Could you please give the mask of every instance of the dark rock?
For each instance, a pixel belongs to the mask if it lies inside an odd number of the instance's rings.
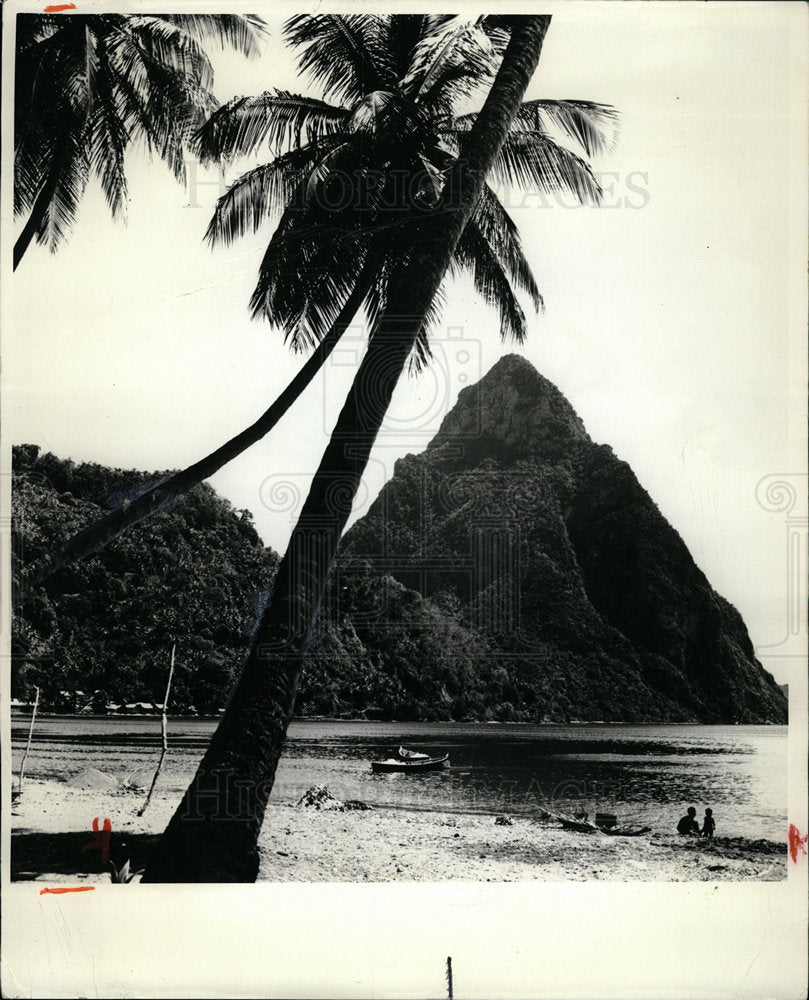
[[[316,785],[306,791],[296,804],[299,807],[305,807],[333,811],[369,810],[373,807],[359,800],[349,800],[343,801],[336,798],[332,795],[326,786]]]
[[[465,388],[425,452],[398,460],[394,473],[364,517],[346,534],[333,576],[327,616],[310,659],[312,679],[301,687],[303,703],[328,695],[336,703],[372,704],[382,718],[460,720],[754,723],[787,721],[785,695],[758,661],[739,612],[713,590],[675,529],[668,523],[628,466],[607,446],[593,443],[568,400],[523,358],[503,357],[477,385]]]

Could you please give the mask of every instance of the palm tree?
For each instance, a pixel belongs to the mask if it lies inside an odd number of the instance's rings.
[[[390,277],[406,265],[413,235],[437,200],[475,114],[455,115],[453,109],[491,79],[508,34],[492,17],[467,21],[454,17],[430,15],[358,16],[308,15],[291,18],[286,27],[287,40],[302,51],[299,62],[338,104],[278,91],[232,100],[215,112],[198,133],[196,147],[206,161],[252,156],[268,143],[276,155],[237,179],[219,201],[207,234],[211,244],[228,244],[280,212],[281,217],[264,256],[252,302],[253,312],[282,327],[294,349],[317,345],[300,372],[258,420],[204,458],[159,483],[74,536],[23,573],[26,585],[36,585],[67,562],[81,559],[129,527],[153,515],[265,436],[307,387],[364,304],[373,321],[382,313]],[[554,130],[588,156],[604,151],[614,137],[615,110],[584,101],[532,101],[522,104],[502,150],[492,163],[491,176],[499,182],[550,191],[561,187],[582,200],[598,201],[601,191],[586,162],[553,139]],[[483,299],[499,310],[501,336],[523,342],[527,323],[514,289],[527,292],[536,310],[542,301],[512,218],[487,184],[454,252],[451,271],[468,271]],[[416,345],[416,366],[429,356],[428,330],[440,314],[434,306]]]
[[[113,219],[124,217],[127,191],[124,163],[128,146],[142,139],[150,152],[159,154],[181,182],[185,176],[184,150],[190,135],[217,105],[211,93],[213,70],[202,44],[208,41],[231,46],[250,58],[259,54],[264,22],[251,15],[18,14],[15,88],[15,213],[29,216],[14,246],[13,261],[15,270],[34,237],[54,252],[70,230],[91,174],[98,176]]]
[[[294,349],[321,342],[352,295],[361,293],[372,322],[381,313],[390,276],[405,265],[414,232],[438,201],[463,135],[475,123],[475,114],[457,115],[455,110],[491,80],[509,35],[495,17],[479,17],[471,21],[447,15],[321,15],[294,16],[285,24],[286,41],[302,51],[298,66],[323,88],[324,100],[275,90],[250,98],[235,98],[214,113],[198,135],[198,151],[206,162],[253,156],[268,146],[275,156],[239,177],[218,203],[206,236],[212,244],[232,242],[280,211],[282,216],[268,244],[251,301],[252,313],[281,328]],[[581,101],[532,101],[522,105],[502,150],[492,163],[491,178],[509,185],[568,191],[580,200],[597,202],[602,192],[586,161],[553,139],[554,130],[589,156],[606,149],[614,133],[615,111],[609,107]],[[526,291],[537,310],[542,301],[513,222],[492,189],[485,186],[453,257],[452,272],[467,270],[485,300],[499,309],[502,337],[523,341],[526,321],[514,290]],[[416,364],[429,356],[428,332],[439,315],[435,309],[416,346]],[[374,267],[362,272],[369,257]]]
[[[449,172],[435,211],[426,214],[414,237],[406,268],[388,282],[385,306],[314,481],[275,581],[272,600],[252,641],[243,671],[229,698],[225,713],[195,776],[146,869],[143,881],[254,881],[258,871],[257,840],[294,703],[307,639],[319,606],[331,561],[374,441],[395,386],[422,336],[429,309],[484,187],[486,177],[507,140],[508,130],[538,61],[550,16],[515,17],[511,38],[486,102]]]

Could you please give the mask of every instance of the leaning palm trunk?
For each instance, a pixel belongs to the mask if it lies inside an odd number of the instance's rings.
[[[22,574],[21,583],[30,586],[40,583],[64,566],[87,557],[125,530],[159,512],[267,435],[309,385],[352,322],[372,284],[378,259],[369,254],[356,284],[331,328],[298,373],[264,413],[251,425],[204,458],[157,484],[127,503],[94,522],[43,557]]]
[[[143,877],[143,882],[255,882],[259,865],[257,842],[294,705],[309,633],[318,612],[331,563],[374,442],[393,393],[457,243],[481,193],[487,173],[502,144],[537,64],[550,16],[514,17],[513,33],[500,68],[463,153],[449,177],[440,213],[425,221],[407,268],[390,290],[387,306],[362,362],[314,480],[277,575],[271,601],[252,640],[245,664],[199,769],[161,839]]]

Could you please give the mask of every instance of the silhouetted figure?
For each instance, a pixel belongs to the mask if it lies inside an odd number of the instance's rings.
[[[695,807],[689,807],[687,811],[687,815],[681,818],[677,825],[677,830],[679,834],[684,835],[700,834],[699,824],[696,820],[696,811]]]
[[[702,836],[705,837],[712,838],[715,830],[715,822],[712,815],[712,809],[706,807],[702,830]]]

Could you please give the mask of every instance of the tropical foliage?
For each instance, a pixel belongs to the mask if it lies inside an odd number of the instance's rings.
[[[294,348],[306,347],[321,340],[360,281],[372,328],[385,307],[390,279],[408,263],[413,238],[427,215],[447,208],[446,180],[477,114],[461,113],[492,80],[509,35],[496,18],[464,19],[447,15],[316,15],[293,16],[285,25],[286,41],[299,52],[299,68],[322,93],[322,99],[278,90],[232,100],[216,111],[198,134],[198,152],[206,160],[272,157],[242,174],[219,201],[207,235],[211,243],[228,243],[281,214],[267,247],[251,302],[252,312],[282,327]],[[598,202],[601,192],[592,170],[579,153],[590,156],[607,148],[615,137],[615,112],[606,106],[580,101],[531,101],[524,104],[491,171],[491,181],[550,191],[563,189],[582,201]],[[513,220],[491,187],[486,187],[455,251],[451,271],[469,273],[479,294],[499,311],[501,335],[522,342],[526,332],[526,319],[516,293],[525,292],[536,309],[543,303]],[[416,346],[417,363],[429,355],[428,331],[439,315],[440,297],[430,310]]]
[[[185,176],[185,151],[190,135],[217,105],[212,93],[213,69],[204,46],[209,42],[232,47],[249,57],[259,54],[263,26],[260,20],[250,15],[55,14],[18,14],[15,92],[15,214],[26,214],[29,218],[15,248],[15,267],[33,237],[54,251],[73,226],[79,203],[92,176],[98,177],[113,218],[125,216],[127,197],[125,154],[131,143],[140,142],[164,161],[181,182]]]
[[[177,643],[176,667],[172,689],[172,710],[216,711],[221,705],[244,656],[249,632],[277,561],[275,555],[261,544],[247,511],[235,511],[207,485],[192,490],[181,510],[167,510],[81,564],[65,567],[44,585],[16,591],[12,628],[12,695],[26,699],[35,685],[41,688],[44,709],[103,711],[107,702],[162,702],[172,643]],[[76,524],[98,516],[108,506],[135,495],[161,474],[148,475],[59,459],[32,446],[14,448],[13,513],[14,572],[74,530]]]
[[[213,473],[271,430],[312,379],[365,301],[375,321],[383,311],[389,277],[405,266],[418,225],[441,200],[446,208],[445,179],[476,116],[452,114],[457,103],[470,100],[492,73],[507,35],[498,18],[479,18],[474,23],[447,16],[396,15],[380,18],[371,16],[306,15],[288,21],[288,40],[302,51],[299,67],[341,105],[280,91],[233,100],[215,113],[196,138],[203,159],[232,159],[275,150],[276,158],[245,173],[219,202],[207,234],[212,242],[227,242],[259,226],[277,209],[283,213],[266,253],[253,299],[254,311],[283,326],[295,348],[319,341],[319,347],[296,377],[254,424],[191,466],[79,532],[28,570],[30,579],[41,580],[65,563],[81,559],[119,532],[148,517]],[[523,104],[491,173],[495,183],[572,191],[579,200],[598,200],[600,190],[587,164],[551,137],[554,132],[591,156],[604,150],[615,135],[616,117],[611,108],[583,101],[533,101]],[[452,268],[469,271],[484,299],[500,311],[501,336],[523,340],[526,320],[514,289],[526,290],[536,308],[542,302],[513,221],[492,189],[487,185],[454,253]],[[428,329],[440,311],[434,303],[415,348],[417,365],[429,355]]]

